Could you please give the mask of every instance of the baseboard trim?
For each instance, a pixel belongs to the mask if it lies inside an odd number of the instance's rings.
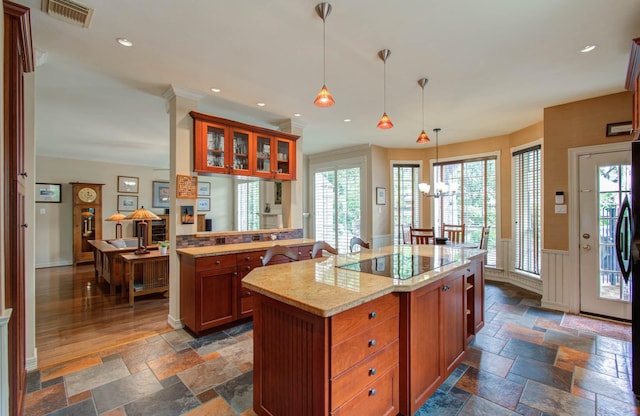
[[[170,326],[175,329],[179,329],[184,328],[184,326],[181,320],[173,317],[169,314],[168,317],[168,321],[167,321]]]
[[[522,275],[518,273],[495,269],[485,267],[484,278],[488,281],[494,281],[512,284],[515,286],[531,291],[540,295],[543,293],[542,282],[540,279],[535,279]]]

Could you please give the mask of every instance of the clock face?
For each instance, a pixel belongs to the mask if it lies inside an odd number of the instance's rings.
[[[82,201],[86,203],[90,203],[96,200],[97,196],[97,192],[92,188],[84,187],[86,188],[81,188],[78,192],[78,198]]]

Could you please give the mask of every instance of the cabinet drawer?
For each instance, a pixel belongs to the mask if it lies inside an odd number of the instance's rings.
[[[231,254],[229,255],[211,256],[205,257],[201,257],[196,259],[196,271],[212,270],[225,268],[232,267],[236,268],[236,255]]]
[[[377,325],[357,334],[341,343],[333,346],[331,352],[331,378],[336,376],[365,358],[380,350],[398,338],[399,328],[399,317],[396,315]]]
[[[378,415],[385,416],[398,414],[399,410],[398,402],[399,394],[398,366],[395,366],[382,375],[379,379],[368,385],[357,394],[357,395],[340,407],[332,411],[331,415],[337,416],[358,415]]]
[[[331,341],[333,345],[337,344],[349,337],[391,317],[399,314],[399,297],[394,294],[390,294],[358,306],[336,315],[331,319]]]
[[[301,260],[311,259],[312,249],[313,251],[313,245],[309,245],[307,246],[303,246],[293,247],[293,248],[298,254],[300,260]]]
[[[389,369],[398,365],[399,355],[399,341],[395,340],[388,346],[362,361],[354,367],[331,381],[331,407],[335,408],[341,405],[347,400],[355,395],[360,390],[370,383],[380,378]]]
[[[236,256],[236,263],[239,269],[239,271],[244,270],[246,266],[262,266],[262,260],[266,252],[265,250],[256,251],[243,253],[238,253]]]

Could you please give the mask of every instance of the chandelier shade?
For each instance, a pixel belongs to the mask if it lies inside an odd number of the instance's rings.
[[[323,21],[323,85],[320,91],[314,100],[314,104],[319,107],[330,107],[334,105],[335,101],[326,86],[326,32],[325,28],[326,24],[326,19],[333,7],[327,2],[323,2],[316,5],[315,10],[318,15]]]
[[[378,52],[378,57],[383,61],[384,65],[384,71],[383,86],[384,90],[383,97],[383,114],[378,123],[377,126],[380,129],[389,129],[393,127],[393,124],[388,116],[386,112],[386,62],[391,52],[389,49],[383,49]]]
[[[448,184],[439,181],[434,183],[433,189],[433,193],[430,193],[431,189],[431,185],[427,183],[419,183],[418,186],[419,191],[426,197],[432,197],[437,198],[447,196],[451,196],[456,194],[458,189],[458,184]],[[433,130],[436,134],[436,161],[434,166],[438,166],[438,134],[441,130],[440,128],[436,128]]]

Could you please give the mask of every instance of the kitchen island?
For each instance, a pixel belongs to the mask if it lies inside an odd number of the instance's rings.
[[[260,415],[322,415],[372,414],[381,415],[413,415],[464,358],[467,342],[483,325],[483,267],[485,251],[426,245],[385,246],[374,250],[253,269],[241,282],[254,293],[254,411]]]

